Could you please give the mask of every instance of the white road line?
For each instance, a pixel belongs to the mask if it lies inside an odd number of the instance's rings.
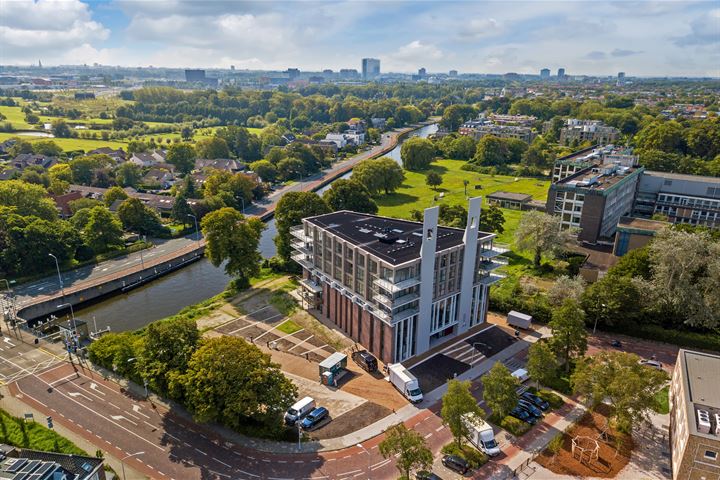
[[[441,426],[435,429],[436,432],[439,432],[445,428],[442,424]]]
[[[256,341],[269,333],[273,332],[280,324],[276,326],[272,327],[268,330],[256,337],[254,337],[254,341]],[[283,316],[282,314],[278,314],[262,321],[264,323],[269,321],[279,316]]]
[[[303,353],[306,354],[308,354],[318,350],[320,350],[329,345],[325,344],[321,346],[307,351]]]
[[[360,472],[362,472],[362,470],[356,470],[358,469],[354,470],[338,474],[340,476],[351,475]]]
[[[220,460],[215,457],[212,457],[212,459],[221,464],[229,468],[232,468],[231,465],[228,464]]]
[[[370,470],[374,470],[382,467],[390,463],[392,461],[389,459],[387,459],[370,466]]]
[[[305,330],[306,329],[302,328],[301,329],[296,331],[292,333],[290,333],[278,338],[277,341],[282,340],[288,337],[293,336]],[[287,322],[288,321],[284,322],[283,323],[283,324]]]
[[[433,433],[432,432],[427,434],[423,437],[426,439],[427,439],[433,435]]]
[[[311,335],[311,336],[304,340],[287,350],[289,352],[298,347],[309,340],[315,336],[313,335]]]
[[[204,452],[196,448],[194,449],[199,453],[200,453],[205,456],[207,456],[207,453]]]

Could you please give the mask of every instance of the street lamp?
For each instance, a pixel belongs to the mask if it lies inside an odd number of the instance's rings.
[[[56,266],[57,273],[60,287],[62,294],[63,297],[65,297],[64,287],[59,267],[58,259],[57,258],[54,254],[50,253],[48,255],[52,257],[54,259]]]
[[[596,333],[596,329],[599,315],[596,315],[593,329],[593,335]],[[602,311],[603,313],[606,307],[606,304],[602,303],[599,305],[602,307]]]
[[[195,227],[196,231],[196,235],[198,244],[199,244],[200,240],[197,218],[194,214],[187,214],[188,216],[193,218],[194,220]]]
[[[367,464],[368,468],[368,480],[370,479],[371,471],[370,467],[371,457],[370,453],[362,444],[358,443],[356,446],[361,449],[367,454],[368,460]]]
[[[126,480],[126,477],[124,467],[124,460],[128,459],[128,458],[144,454],[145,453],[144,451],[140,451],[132,454],[130,454],[124,457],[120,460],[121,462],[123,480]]]

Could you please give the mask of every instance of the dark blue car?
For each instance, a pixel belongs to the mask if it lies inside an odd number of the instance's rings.
[[[537,421],[536,417],[530,414],[526,411],[522,409],[517,405],[510,413],[510,415],[529,424],[534,425]]]
[[[543,415],[542,411],[530,402],[521,398],[518,402],[518,407],[526,411],[535,417],[538,418],[542,417]]]
[[[324,407],[317,407],[306,416],[301,422],[301,427],[305,430],[310,430],[316,426],[324,419],[329,416],[329,411]]]
[[[550,406],[548,402],[544,400],[540,397],[529,392],[526,392],[522,394],[521,398],[530,402],[537,407],[544,411],[548,410]]]

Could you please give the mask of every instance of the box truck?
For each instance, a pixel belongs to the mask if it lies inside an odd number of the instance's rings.
[[[532,321],[532,316],[519,312],[513,310],[508,313],[507,317],[508,325],[523,329],[531,329]]]
[[[467,432],[467,438],[474,446],[484,453],[490,456],[495,456],[499,454],[500,450],[494,436],[494,432],[492,426],[486,422],[480,417],[473,413],[469,413],[462,416]]]
[[[399,364],[388,364],[388,370],[389,374],[388,379],[405,397],[413,403],[420,403],[423,399],[423,395],[416,377],[409,372],[403,365],[398,363]]]

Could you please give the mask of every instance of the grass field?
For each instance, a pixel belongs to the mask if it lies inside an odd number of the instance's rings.
[[[50,138],[23,136],[16,133],[0,133],[0,142],[13,137],[21,138],[30,142],[33,142],[41,140],[51,140],[57,144],[66,151],[81,150],[88,151],[103,147],[120,148],[126,148],[127,144],[123,142],[74,138]]]
[[[14,107],[8,106],[0,106],[0,113],[6,117],[6,119],[0,121],[1,123],[10,122],[15,129],[31,129],[35,127],[33,125],[29,124],[25,121],[25,115],[22,111],[22,107],[18,106]]]
[[[521,178],[499,175],[494,176],[461,170],[461,166],[467,162],[457,160],[437,160],[430,168],[443,176],[443,182],[436,191],[425,184],[426,172],[406,172],[406,179],[402,186],[394,193],[376,198],[379,208],[379,214],[399,218],[410,218],[410,210],[422,210],[436,204],[445,203],[450,205],[461,204],[466,205],[467,201],[465,197],[464,180],[469,182],[467,189],[468,196],[484,196],[497,191],[531,194],[537,200],[545,201],[550,181],[531,178]],[[522,212],[515,210],[502,209],[506,220],[504,233],[497,235],[498,242],[511,244],[513,233],[519,222]]]
[[[63,437],[39,423],[33,422],[26,422],[22,419],[16,418],[11,416],[6,412],[0,409],[0,443],[3,443],[24,448],[43,451],[51,451],[68,454],[87,455],[87,453],[80,449],[67,439]]]

